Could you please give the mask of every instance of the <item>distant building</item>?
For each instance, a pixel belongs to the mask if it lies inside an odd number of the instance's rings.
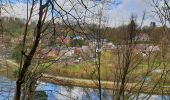
[[[58,53],[56,50],[53,49],[51,50],[47,53],[47,57],[57,57]]]
[[[103,45],[103,49],[115,49],[116,47],[112,42],[108,42],[110,43],[105,43],[107,44]]]
[[[69,57],[73,57],[75,53],[74,49],[71,49],[67,51],[66,50],[64,56]]]
[[[102,47],[107,44],[107,39],[103,38],[97,41],[97,39],[91,39],[89,42],[89,46],[92,47],[92,48],[97,46],[98,44]]]
[[[159,46],[155,46],[153,45],[146,48],[147,53],[148,52],[151,52],[160,51],[160,50]]]
[[[141,52],[145,52],[148,47],[151,45],[148,44],[136,44],[136,46],[135,46],[137,50]]]
[[[148,44],[136,44],[136,49],[142,52],[156,51],[160,51],[160,49],[158,45]]]
[[[84,40],[84,38],[80,36],[77,36],[73,37],[73,40]]]
[[[140,33],[136,35],[134,39],[134,41],[138,41],[143,42],[150,41],[150,38],[148,34],[146,33]]]
[[[71,42],[71,38],[69,36],[63,37],[65,36],[62,36],[57,38],[57,42],[63,43],[66,44],[70,44]]]
[[[92,48],[88,47],[90,46],[83,45],[82,47],[76,47],[75,50],[75,56],[76,56],[80,57],[84,59],[89,59],[87,58],[93,57],[93,52]]]

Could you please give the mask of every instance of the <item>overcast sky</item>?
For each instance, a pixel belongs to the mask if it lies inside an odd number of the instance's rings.
[[[141,22],[144,11],[146,12],[146,16],[145,18],[144,25],[149,25],[150,23],[150,21],[155,21],[155,18],[153,16],[153,12],[152,14],[153,8],[151,5],[151,4],[150,0],[122,0],[122,3],[116,7],[113,11],[112,15],[115,20],[116,21],[109,21],[112,22],[111,25],[115,25],[113,24],[118,25],[124,23],[128,23],[130,18],[131,14],[136,14],[138,18],[137,21],[138,19],[138,23],[140,23]]]
[[[155,19],[155,15],[154,17],[152,12],[153,10],[153,9],[151,5],[151,0],[117,0],[117,3],[111,5],[109,10],[105,11],[105,17],[106,15],[109,20],[108,21],[108,25],[111,26],[118,26],[122,24],[127,24],[129,21],[131,14],[136,14],[138,18],[138,23],[140,23],[142,18],[143,12],[146,11],[146,15],[144,23],[144,25],[149,25],[151,21],[156,21]],[[17,3],[12,4],[12,10],[10,6],[7,6],[5,7],[6,9],[9,13],[2,12],[2,16],[11,16],[23,18],[26,18],[26,4],[22,3]],[[69,3],[64,7],[70,9]],[[63,1],[67,1],[65,0],[56,0],[63,3]],[[34,19],[37,19],[37,16],[34,16]],[[92,3],[89,3],[89,5],[92,5]],[[75,0],[71,0],[73,1]],[[99,1],[101,0],[97,0]],[[14,1],[15,3],[15,0]]]

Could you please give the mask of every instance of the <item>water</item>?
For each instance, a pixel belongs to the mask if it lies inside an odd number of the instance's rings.
[[[97,89],[84,88],[80,87],[74,87],[62,86],[56,85],[49,83],[42,83],[42,82],[38,85],[37,90],[40,91],[42,90],[46,92],[47,95],[48,93],[49,98],[48,96],[48,100],[91,100],[89,99],[95,100],[99,100],[98,91]],[[112,100],[112,99],[111,96],[112,98],[111,92],[110,90],[102,90],[103,98],[106,100]]]
[[[37,91],[44,91],[48,96],[48,100],[99,100],[98,91],[97,89],[86,88],[78,87],[73,87],[63,86],[57,85],[50,83],[39,82],[37,87],[36,90]],[[5,77],[0,76],[0,100],[13,100],[13,98],[15,90],[15,81],[13,81]],[[102,90],[102,98],[105,100],[112,100],[112,92],[109,90]],[[163,96],[157,95],[153,95],[148,99],[151,100],[170,100],[170,96]],[[140,94],[139,99],[137,100],[145,100],[147,99],[149,95],[144,94]],[[136,96],[134,95],[130,97],[130,100],[136,99]]]
[[[89,100],[91,98],[92,100],[96,100],[100,99],[98,97],[98,90],[94,89],[86,88],[77,87],[73,87],[63,86],[57,85],[50,83],[39,82],[37,87],[36,90],[37,91],[44,91],[48,96],[48,100],[74,100],[72,99],[81,100]],[[0,100],[13,100],[15,89],[15,81],[13,81],[5,77],[1,76],[0,77]],[[108,90],[102,90],[103,95],[105,95],[102,97],[106,99],[104,100],[111,100],[111,95],[107,94]]]

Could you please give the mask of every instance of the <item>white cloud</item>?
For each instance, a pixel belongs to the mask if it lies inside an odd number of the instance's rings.
[[[110,26],[117,26],[121,24],[125,23],[125,24],[129,22],[129,19],[132,13],[134,13],[138,15],[138,19],[141,19],[141,17],[143,13],[144,10],[146,10],[146,23],[144,20],[144,24],[147,25],[149,25],[150,21],[154,20],[153,15],[151,18],[152,13],[150,12],[153,10],[152,7],[149,2],[151,0],[122,0],[122,3],[118,5],[117,6],[113,5],[112,9],[108,10],[103,10],[103,13],[104,17],[102,18],[106,18],[108,19],[108,23],[106,23]],[[85,16],[86,18],[86,20],[85,21],[89,23],[94,23],[98,20],[91,19],[94,18],[93,14],[97,14],[100,11],[102,4],[97,4],[92,0],[83,0],[84,4],[86,5],[89,10],[87,12],[84,7],[81,3],[77,2],[81,0],[57,0],[58,5],[60,5],[65,11],[69,11],[74,17],[84,19]],[[7,13],[4,11],[2,12],[2,16],[9,16],[22,18],[26,18],[27,14],[26,5],[25,3],[16,3],[11,5],[6,5],[5,8],[9,13]],[[36,16],[38,9],[38,5],[34,8],[36,8],[34,15],[35,15],[32,19],[34,20],[38,18],[38,16]],[[55,5],[57,10],[63,14],[66,14],[61,8],[56,5]],[[69,15],[67,16],[64,16],[65,20],[67,17],[71,19],[71,18],[73,19],[74,18]],[[32,5],[29,5],[29,10],[31,6]],[[73,7],[74,4],[74,9]],[[88,15],[88,19],[87,17]],[[61,20],[60,18],[59,20]]]
[[[117,20],[115,20],[116,22],[113,21],[113,22],[118,24],[119,25],[124,23],[128,23],[130,18],[131,14],[136,14],[138,17],[139,23],[142,18],[143,12],[146,11],[146,19],[144,20],[147,20],[147,23],[144,24],[149,24],[150,20],[148,23],[149,18],[150,19],[149,17],[152,12],[151,13],[152,9],[152,5],[151,7],[150,3],[147,2],[150,0],[123,0],[122,3],[123,4],[121,4],[115,9],[113,13],[114,13],[114,16],[113,17]],[[113,23],[112,25],[114,26]]]
[[[24,3],[17,3],[15,4],[9,4],[11,5],[8,4],[3,6],[5,10],[2,10],[2,16],[15,17],[21,18],[25,18],[26,20],[27,16],[27,5]],[[33,8],[35,8],[34,11],[33,15],[32,16],[33,21],[34,20],[38,18],[38,16],[36,16],[38,8],[38,5],[37,5]],[[28,8],[29,13],[28,11],[28,14],[31,12],[29,11],[31,8],[31,6],[29,3]]]

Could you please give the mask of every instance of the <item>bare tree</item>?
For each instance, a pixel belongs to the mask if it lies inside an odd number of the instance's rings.
[[[43,0],[40,0],[39,5],[40,3],[39,8],[39,15],[38,22],[36,27],[35,34],[36,36],[32,47],[29,53],[27,54],[29,55],[26,54],[24,46],[25,46],[25,41],[27,34],[27,27],[29,20],[27,22],[24,36],[23,41],[23,46],[22,55],[24,58],[23,63],[21,60],[19,75],[18,79],[16,83],[16,89],[15,100],[20,100],[21,93],[21,89],[22,85],[25,80],[24,77],[25,79],[25,74],[27,71],[31,63],[32,57],[33,59],[34,53],[35,53],[38,46],[39,45],[40,37],[42,33],[42,29],[44,22],[46,18],[48,6],[49,5],[49,1],[47,1],[44,5],[42,1]],[[33,7],[35,2],[36,1],[33,1]]]
[[[16,87],[15,100],[20,100],[21,96],[23,93],[23,98],[25,98],[25,95],[28,95],[28,99],[31,99],[32,95],[31,97],[32,94],[29,95],[29,92],[30,94],[32,90],[28,90],[28,92],[24,93],[24,92],[22,93],[22,87],[26,92],[28,87],[28,89],[31,89],[33,86],[33,89],[36,82],[36,81],[39,77],[40,74],[41,77],[42,70],[36,78],[35,76],[38,75],[34,73],[37,71],[31,72],[33,71],[29,72],[31,68],[31,65],[35,58],[33,57],[37,57],[36,55],[37,49],[40,43],[41,38],[47,35],[46,32],[47,32],[46,30],[50,29],[49,26],[51,24],[53,28],[52,36],[55,36],[56,28],[57,28],[56,26],[55,19],[60,18],[65,24],[71,28],[73,26],[72,23],[68,22],[71,20],[66,17],[74,18],[75,22],[80,26],[78,27],[82,27],[79,20],[81,19],[79,15],[79,14],[75,17],[71,12],[73,8],[75,11],[75,13],[78,13],[76,10],[74,7],[77,3],[77,2],[80,4],[78,5],[83,5],[84,9],[87,10],[87,9],[83,1],[77,1],[75,3],[71,1],[67,1],[69,2],[73,5],[70,6],[72,6],[71,10],[65,10],[64,5],[62,6],[59,5],[57,1],[53,1],[49,0],[45,1],[41,0],[38,1],[34,0],[31,1],[31,7],[30,11],[28,8],[29,4],[29,1],[27,0],[27,18],[25,26],[25,29],[23,37],[21,54],[21,58],[19,72],[18,78],[16,83]],[[35,37],[33,38],[33,42],[30,46],[30,48],[27,48],[26,45],[27,45],[26,42],[28,38],[28,33],[29,29],[28,27],[34,12],[35,12],[35,5],[39,5],[38,15],[38,19],[37,24],[35,28],[34,33]],[[49,21],[46,21],[48,17],[49,10],[49,8],[52,15],[52,20],[48,22]],[[50,59],[52,60],[47,60],[48,61],[56,61],[56,59],[54,60]],[[58,14],[56,15],[54,17],[54,14]],[[36,58],[39,59],[41,58]],[[42,58],[40,61],[41,62]],[[34,78],[35,80],[32,79]],[[68,19],[65,19],[66,18]],[[24,87],[26,88],[23,88]]]

